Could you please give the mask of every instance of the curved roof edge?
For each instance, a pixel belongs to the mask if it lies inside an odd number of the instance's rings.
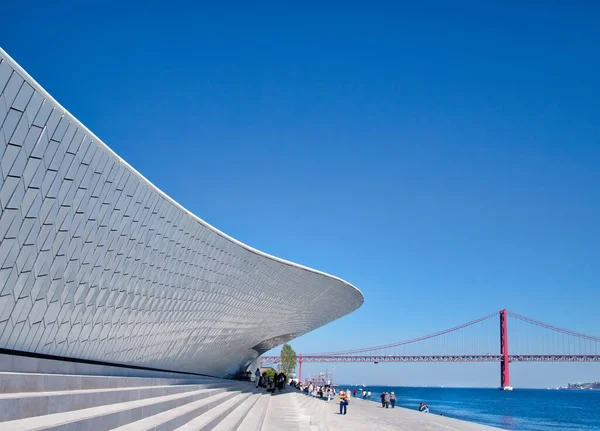
[[[26,71],[5,51],[0,46],[0,54],[10,65],[15,70],[46,98],[50,101],[57,107],[72,118],[74,122],[108,152],[113,157],[120,163],[149,186],[162,197],[198,222],[226,239],[243,248],[251,252],[278,262],[305,270],[337,280],[347,285],[360,294],[364,304],[364,295],[360,289],[348,282],[336,276],[293,262],[266,253],[252,247],[228,235],[199,217],[184,207],[155,185],[126,161],[122,158],[101,139],[88,128],[74,115],[65,108],[53,97]]]

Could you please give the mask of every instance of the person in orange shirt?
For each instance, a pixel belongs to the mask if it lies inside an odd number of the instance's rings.
[[[342,390],[341,389],[339,395],[340,411],[340,415],[345,415],[347,412],[347,406],[349,403],[349,394],[347,393]]]

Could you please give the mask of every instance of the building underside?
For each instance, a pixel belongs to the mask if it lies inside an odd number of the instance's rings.
[[[252,362],[261,353],[352,312],[364,302],[360,291],[342,279],[262,253],[220,232],[175,202],[119,157],[48,94],[0,48],[0,349],[173,371],[225,376]]]

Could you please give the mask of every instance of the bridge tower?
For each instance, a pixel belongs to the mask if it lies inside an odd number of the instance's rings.
[[[500,389],[505,390],[511,390],[510,382],[509,361],[508,338],[508,334],[507,321],[508,313],[506,309],[504,309],[499,312],[500,318],[500,352],[501,356],[500,369],[501,374],[500,379],[501,380]]]

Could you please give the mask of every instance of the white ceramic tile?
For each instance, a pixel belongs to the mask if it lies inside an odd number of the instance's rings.
[[[5,89],[0,108],[9,101],[16,108],[1,114],[6,117],[0,127],[0,283],[0,347],[19,348],[35,352],[175,370],[225,375],[252,361],[259,352],[275,343],[307,332],[359,307],[363,296],[344,281],[253,251],[207,226],[204,222],[189,214],[119,160],[107,148],[43,92],[32,80],[15,75],[3,57],[0,66],[0,88]],[[310,303],[311,313],[302,311]]]

